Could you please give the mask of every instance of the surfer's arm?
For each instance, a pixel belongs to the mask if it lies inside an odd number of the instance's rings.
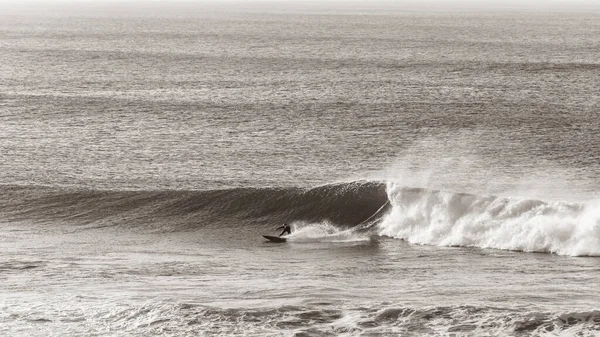
[[[284,227],[285,226],[280,226],[275,229],[276,230],[283,229]]]

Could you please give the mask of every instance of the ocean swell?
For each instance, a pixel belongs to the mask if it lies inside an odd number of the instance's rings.
[[[379,226],[380,234],[405,240],[411,243],[444,246],[456,246],[490,248],[534,252],[544,252],[575,256],[600,256],[600,207],[597,203],[579,204],[560,202],[548,202],[528,199],[461,194],[416,188],[406,188],[394,183],[389,183],[387,187],[388,196],[392,207]]]

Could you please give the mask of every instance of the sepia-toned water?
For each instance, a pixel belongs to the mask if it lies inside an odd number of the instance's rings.
[[[150,10],[142,5],[88,6],[51,5],[0,10],[0,335],[14,336],[594,336],[600,333],[600,10],[421,11],[348,6],[344,10],[304,7],[173,5],[154,3]],[[294,230],[285,243],[271,243],[261,238],[285,222]]]

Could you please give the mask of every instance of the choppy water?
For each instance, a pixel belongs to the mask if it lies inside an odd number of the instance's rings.
[[[597,12],[385,12],[319,12],[203,11],[193,6],[191,12],[140,13],[37,11],[25,15],[8,11],[0,17],[0,333],[9,336],[193,336],[454,335],[461,336],[596,335],[600,329],[600,207],[598,202],[600,177],[600,23]],[[271,244],[260,238],[285,221],[295,229],[286,244]]]

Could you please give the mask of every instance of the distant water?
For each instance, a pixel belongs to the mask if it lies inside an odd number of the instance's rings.
[[[1,336],[439,336],[597,335],[600,330],[600,23],[598,12],[389,12],[301,13],[215,12],[141,17],[47,12],[0,14],[0,322]],[[286,221],[295,229],[285,244],[268,243],[261,238]]]

